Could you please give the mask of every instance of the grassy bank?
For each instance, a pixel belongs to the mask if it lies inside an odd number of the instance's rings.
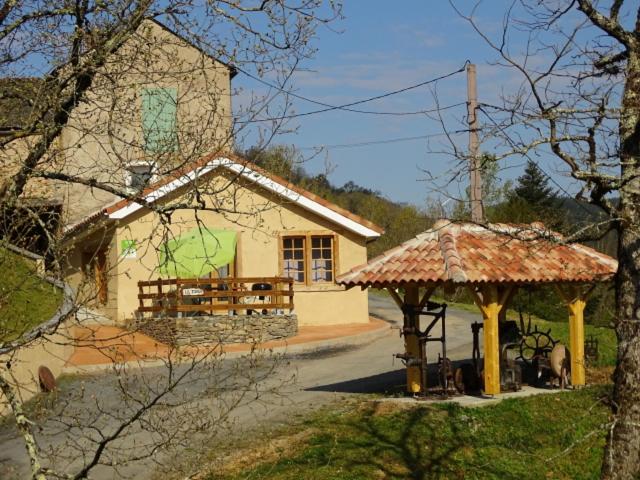
[[[232,480],[241,479],[306,480],[415,479],[423,480],[439,478],[454,479],[598,479],[608,413],[605,401],[608,387],[596,386],[577,391],[506,400],[492,406],[476,408],[464,408],[454,404],[411,406],[369,401],[323,411],[314,415],[294,432],[288,432],[287,436],[274,440],[280,447],[263,454],[238,453],[241,458],[251,458],[249,466],[236,461],[232,471],[206,474],[200,478]],[[256,450],[267,448],[263,438]]]
[[[30,261],[4,248],[0,248],[0,342],[14,339],[35,326],[51,318],[61,303],[63,297],[61,290],[42,279],[35,273],[35,265]]]

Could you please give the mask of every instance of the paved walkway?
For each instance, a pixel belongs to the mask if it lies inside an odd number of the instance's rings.
[[[160,360],[167,357],[172,350],[169,346],[139,332],[131,332],[116,326],[96,325],[81,327],[74,327],[73,335],[76,340],[76,346],[65,367],[66,371],[82,370],[86,367],[106,367],[115,363],[132,362],[150,362]],[[291,353],[300,353],[322,348],[334,348],[345,345],[356,345],[376,338],[388,332],[390,325],[385,321],[372,317],[368,323],[345,324],[321,326],[301,326],[296,336],[281,340],[268,341],[257,345],[258,348]],[[225,345],[214,344],[197,348],[188,347],[181,350],[183,354],[200,355],[213,352],[230,355],[245,353],[257,346],[250,344],[231,344]]]

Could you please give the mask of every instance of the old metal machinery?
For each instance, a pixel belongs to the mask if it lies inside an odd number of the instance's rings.
[[[569,349],[558,342],[554,347],[549,356],[550,367],[552,372],[557,379],[559,379],[560,386],[563,390],[570,382],[571,359]]]
[[[499,331],[500,357],[500,388],[504,391],[516,391],[521,389],[522,383],[522,370],[517,360],[518,352],[520,346],[521,338],[516,322],[508,321],[500,324]],[[480,356],[479,337],[483,325],[475,321],[471,326],[473,337],[472,364],[464,364],[454,373],[454,381],[457,390],[462,393],[479,393],[483,388],[483,361]]]
[[[521,389],[522,385],[522,369],[517,361],[518,351],[521,344],[521,334],[515,321],[506,321],[500,324],[499,331],[500,355],[500,376],[501,390],[506,391],[517,391]]]
[[[454,375],[454,384],[459,393],[463,393],[472,394],[479,393],[482,388],[482,362],[480,354],[480,348],[479,337],[480,331],[483,327],[483,324],[479,322],[473,322],[471,328],[473,337],[472,360],[471,364],[466,363],[457,368]]]
[[[526,327],[523,316],[522,309],[519,310],[520,334],[521,338],[520,343],[520,353],[518,357],[521,360],[530,368],[535,358],[543,357],[547,358],[550,353],[557,342],[550,335],[550,328],[546,331],[542,331],[538,329],[537,325],[532,329],[531,315],[529,312]]]
[[[569,349],[560,343],[556,343],[549,355],[545,356],[542,355],[535,357],[532,363],[534,378],[533,382],[538,386],[545,385],[557,380],[560,388],[564,389],[570,384],[571,360]]]
[[[591,362],[596,363],[599,359],[599,344],[598,339],[593,336],[594,335],[590,335],[585,341],[585,346],[584,350],[585,360],[591,363]]]
[[[423,397],[428,391],[427,372],[428,368],[427,357],[427,343],[432,342],[440,342],[442,346],[442,351],[439,355],[439,371],[438,378],[444,396],[449,395],[450,381],[454,378],[450,360],[446,357],[446,312],[447,304],[427,301],[425,307],[421,308],[406,304],[403,309],[405,322],[400,334],[406,337],[413,337],[417,339],[418,347],[417,356],[407,352],[394,355],[404,362],[406,367],[418,367],[420,372],[420,388],[419,392]],[[420,316],[432,317],[431,321],[422,331],[420,327]],[[432,331],[439,321],[441,328],[440,336],[436,337],[432,336]]]

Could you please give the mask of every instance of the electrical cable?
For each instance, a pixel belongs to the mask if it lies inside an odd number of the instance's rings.
[[[381,144],[385,144],[419,140],[448,135],[445,133],[438,133],[436,134],[432,134],[408,137],[402,137],[387,139],[366,141],[354,143],[327,145],[321,145],[305,147],[299,147],[298,150],[312,150],[352,148],[374,145]],[[465,133],[469,131],[468,129],[464,129],[451,132],[448,134],[454,134]]]
[[[364,114],[405,116],[422,114],[445,110],[466,104],[466,102],[461,102],[443,107],[433,109],[408,112],[382,112],[354,109],[348,107],[350,107],[389,97],[431,84],[455,75],[464,71],[469,61],[467,60],[461,68],[438,77],[372,97],[340,105],[333,105],[322,102],[297,94],[290,92],[283,88],[266,81],[239,68],[238,71],[255,80],[265,85],[280,91],[295,98],[325,107],[325,108],[302,113],[264,119],[255,119],[240,121],[236,123],[256,123],[268,121],[275,121],[301,117],[338,110]]]

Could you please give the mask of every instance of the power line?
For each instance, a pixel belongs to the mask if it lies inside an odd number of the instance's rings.
[[[313,99],[288,91],[282,87],[273,84],[238,68],[239,71],[249,77],[269,87],[290,95],[295,98],[325,107],[327,107],[322,109],[277,117],[262,119],[254,119],[236,122],[239,123],[257,123],[261,122],[283,120],[317,114],[335,110],[340,110],[354,113],[378,115],[388,115],[403,116],[425,114],[445,110],[466,104],[466,102],[461,102],[443,107],[433,109],[408,112],[383,112],[348,108],[353,106],[371,102],[409,91],[448,78],[464,71],[468,62],[467,60],[462,67],[456,70],[435,78],[382,94],[364,99],[340,105],[333,105]]]
[[[381,144],[400,143],[398,142],[412,141],[438,137],[447,135],[447,133],[439,133],[435,134],[431,134],[418,136],[393,138],[389,139],[365,141],[361,142],[344,144],[325,145],[321,145],[306,147],[299,147],[298,150],[313,150],[332,149],[353,148],[374,145]],[[451,132],[448,132],[448,135],[468,132],[468,129],[464,129]]]

